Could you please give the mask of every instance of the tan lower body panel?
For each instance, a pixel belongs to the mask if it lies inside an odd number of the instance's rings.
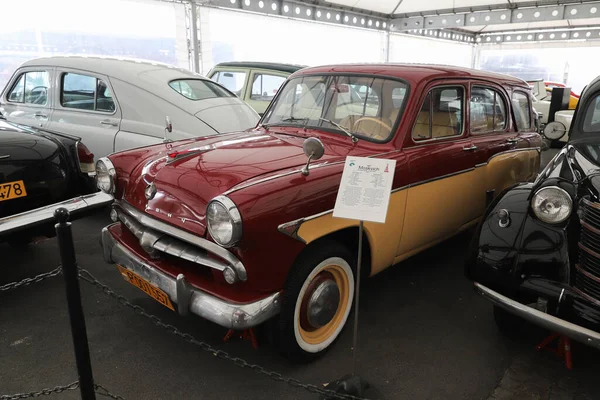
[[[537,174],[539,167],[539,153],[537,149],[525,149],[521,151],[513,151],[499,154],[490,159],[488,163],[471,170],[444,178],[406,188],[391,194],[387,217],[384,224],[365,222],[364,227],[371,249],[371,275],[375,274],[396,263],[420,252],[446,239],[475,224],[484,211],[487,190],[495,190],[496,195],[509,186],[517,182],[532,180]],[[332,217],[332,212],[303,222],[298,231],[298,235],[308,244],[331,233],[350,227],[358,226],[359,221]]]

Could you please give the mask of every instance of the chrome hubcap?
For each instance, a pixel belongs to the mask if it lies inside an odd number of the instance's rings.
[[[310,325],[315,328],[319,328],[329,323],[336,314],[340,301],[340,292],[335,280],[329,279],[319,282],[319,284],[314,290],[308,301],[307,308],[307,318]]]

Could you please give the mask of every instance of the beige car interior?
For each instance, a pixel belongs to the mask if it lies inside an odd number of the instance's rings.
[[[412,137],[416,140],[422,140],[435,139],[460,135],[461,133],[461,121],[458,120],[457,113],[446,103],[442,108],[441,93],[441,89],[434,89],[426,96],[412,131]]]
[[[352,109],[353,107],[338,106],[335,112],[338,115],[346,115],[337,121],[342,126],[352,132],[361,136],[381,141],[389,138],[398,115],[400,108],[394,107],[392,96],[393,85],[384,84],[378,87],[370,87],[375,92],[378,88],[377,97],[377,105],[370,105],[366,107],[369,113],[365,112],[366,115],[358,114]],[[350,105],[356,106],[359,103],[354,103]]]

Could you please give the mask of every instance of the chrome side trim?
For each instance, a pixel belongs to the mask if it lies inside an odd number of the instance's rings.
[[[590,346],[600,349],[600,333],[591,330],[545,313],[528,306],[520,303],[498,293],[487,287],[475,282],[474,284],[476,292],[485,297],[494,304],[509,312],[554,332],[565,335]]]
[[[21,213],[5,217],[0,219],[0,235],[8,234],[10,232],[35,226],[40,224],[54,221],[54,211],[60,208],[65,208],[71,213],[75,214],[83,211],[89,209],[101,207],[110,203],[114,200],[112,195],[100,191],[95,193],[74,198]]]
[[[229,189],[222,194],[225,196],[227,196],[232,193],[239,190],[261,183],[271,180],[290,175],[301,173],[301,169],[284,172],[270,176],[254,181],[245,183],[241,183]],[[311,164],[311,170],[313,169],[331,165],[342,164],[346,161],[344,160],[330,163],[326,162],[317,164]]]
[[[489,158],[486,162],[475,165],[475,168],[481,167],[487,165],[493,159],[498,156],[503,155],[509,153],[524,151],[528,151],[535,150],[539,152],[537,153],[541,152],[541,148],[539,147],[530,147],[528,148],[522,148],[512,149],[500,152],[493,155]]]
[[[177,306],[179,314],[184,315],[190,312],[224,327],[230,329],[242,330],[256,326],[272,318],[280,312],[281,304],[281,292],[276,292],[254,302],[241,304],[226,301],[209,294],[187,282],[183,274],[179,274],[176,278],[169,276],[136,256],[123,246],[114,238],[108,229],[115,224],[103,228],[101,235],[101,242],[107,263],[115,263],[137,274],[155,286],[164,291]]]
[[[256,181],[245,183],[241,183],[231,188],[222,194],[226,196],[233,192],[255,185],[261,183],[274,179],[302,172],[302,168],[298,169],[295,169],[291,171],[284,172],[263,178]],[[341,164],[345,163],[345,159],[342,161],[330,162],[325,162],[317,164],[311,164],[310,167],[311,170],[315,168],[326,166]],[[402,151],[402,150],[397,149],[382,153],[378,153],[366,157],[371,158],[394,153]]]
[[[240,280],[247,281],[247,274],[244,266],[240,260],[228,250],[208,240],[182,230],[151,217],[139,211],[129,204],[124,201],[116,200],[114,205],[119,207],[124,211],[131,216],[144,227],[148,227],[153,230],[161,232],[206,250],[216,255],[226,261],[233,269]]]

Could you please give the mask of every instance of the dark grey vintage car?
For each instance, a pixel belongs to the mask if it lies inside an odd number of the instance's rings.
[[[600,349],[600,76],[584,89],[570,128],[568,143],[550,162],[533,183],[522,183],[509,188],[495,199],[488,209],[476,233],[466,266],[466,274],[475,284],[476,290],[493,303],[496,322],[501,330],[511,332],[525,319],[558,333]]]
[[[112,196],[97,191],[94,180],[95,172],[94,157],[80,140],[75,137],[10,123],[0,117],[0,242],[8,242],[15,245],[29,243],[34,237],[45,236],[53,236],[53,213],[57,208],[64,207],[71,212],[71,219],[81,217],[93,209],[112,202]]]

